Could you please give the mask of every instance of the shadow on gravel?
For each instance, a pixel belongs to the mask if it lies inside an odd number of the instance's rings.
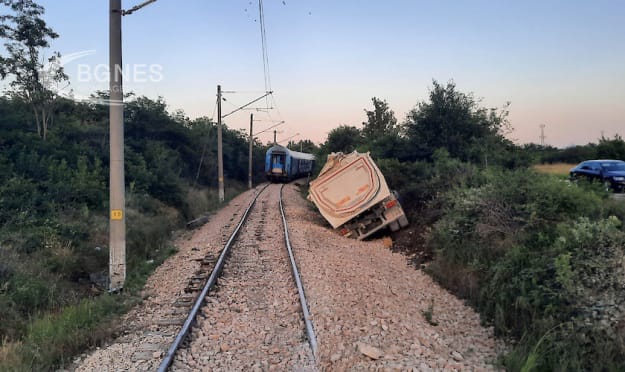
[[[421,269],[423,265],[429,263],[433,258],[433,252],[427,248],[425,239],[426,229],[425,227],[421,225],[412,224],[396,232],[391,234],[393,241],[392,251],[404,254],[407,258],[408,262],[416,268]]]

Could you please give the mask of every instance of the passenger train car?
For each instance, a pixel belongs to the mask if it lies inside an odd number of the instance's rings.
[[[309,175],[313,172],[315,157],[311,154],[293,151],[281,145],[274,145],[266,152],[265,171],[268,180],[272,182],[286,182]]]

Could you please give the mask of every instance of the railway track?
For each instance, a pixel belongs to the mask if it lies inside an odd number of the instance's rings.
[[[221,256],[221,249],[228,241],[258,189],[242,194],[210,218],[210,222],[189,236],[184,236],[175,243],[179,251],[156,270],[144,288],[144,300],[124,318],[125,330],[115,341],[75,360],[69,370],[85,371],[157,370],[166,353],[173,370],[305,370],[494,370],[499,347],[491,329],[481,328],[479,315],[437,285],[425,274],[407,265],[404,256],[392,253],[377,241],[360,241],[337,238],[336,233],[319,223],[319,216],[310,210],[295,188],[284,186],[284,198],[289,215],[290,235],[294,240],[298,263],[307,281],[306,290],[314,315],[316,335],[323,340],[314,359],[307,338],[287,253],[279,209],[279,186],[269,186],[248,213],[248,221],[241,226],[216,287],[201,296],[206,281]],[[189,323],[188,333],[177,352],[168,352],[197,297],[205,300]],[[428,322],[422,312],[435,302],[435,326]]]
[[[301,282],[288,236],[288,227],[281,200],[282,189],[281,185],[267,185],[258,192],[241,217],[233,233],[229,236],[218,257],[209,255],[203,259],[201,268],[187,285],[189,299],[196,293],[196,298],[182,327],[166,354],[158,370],[165,371],[171,368],[178,370],[265,370],[271,368],[282,369],[315,370],[316,340]]]

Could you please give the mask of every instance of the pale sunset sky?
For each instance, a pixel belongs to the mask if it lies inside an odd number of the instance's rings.
[[[403,0],[371,1],[363,0],[263,0],[270,75],[276,106],[272,111],[242,111],[225,119],[228,127],[248,129],[250,112],[257,118],[255,133],[283,119],[278,140],[299,134],[294,140],[309,139],[320,144],[332,128],[345,124],[360,127],[373,96],[386,99],[400,122],[419,101],[427,100],[433,78],[442,83],[454,80],[460,92],[473,92],[485,107],[500,107],[510,100],[511,139],[519,143],[540,142],[540,124],[545,124],[545,143],[559,147],[594,142],[601,136],[625,135],[625,0],[600,1]],[[214,116],[217,84],[227,92],[223,106],[224,114],[262,94],[265,89],[257,0],[160,0],[123,19],[123,60],[128,72],[135,71],[125,79],[125,90],[152,97],[163,96],[171,110],[182,109],[189,117]],[[64,55],[85,51],[93,52],[64,65],[76,95],[87,95],[96,90],[108,90],[107,75],[99,69],[108,63],[108,0],[39,0],[46,9],[45,20],[60,36],[50,48]],[[144,1],[123,0],[124,10]],[[264,143],[273,136],[268,132],[259,137]],[[156,68],[158,75],[151,75],[149,68]]]

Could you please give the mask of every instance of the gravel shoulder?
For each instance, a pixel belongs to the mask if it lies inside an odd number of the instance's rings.
[[[224,207],[211,216],[209,222],[200,228],[182,236],[174,242],[178,252],[166,260],[148,279],[143,291],[144,300],[122,318],[122,335],[107,345],[92,351],[77,358],[69,369],[77,371],[135,371],[156,370],[180,326],[178,321],[186,316],[186,314],[178,314],[172,304],[183,295],[186,284],[200,266],[199,260],[211,252],[218,253],[238,222],[241,215],[257,190],[254,189],[241,194],[232,200]]]
[[[493,370],[498,348],[491,328],[485,328],[480,325],[479,315],[459,299],[443,289],[426,274],[409,265],[404,255],[391,252],[380,240],[358,241],[341,237],[321,221],[316,213],[301,196],[297,186],[287,185],[284,193],[285,205],[294,252],[301,274],[319,344],[319,366],[325,370],[473,370],[480,371]],[[428,311],[431,315],[430,322],[425,318]]]

